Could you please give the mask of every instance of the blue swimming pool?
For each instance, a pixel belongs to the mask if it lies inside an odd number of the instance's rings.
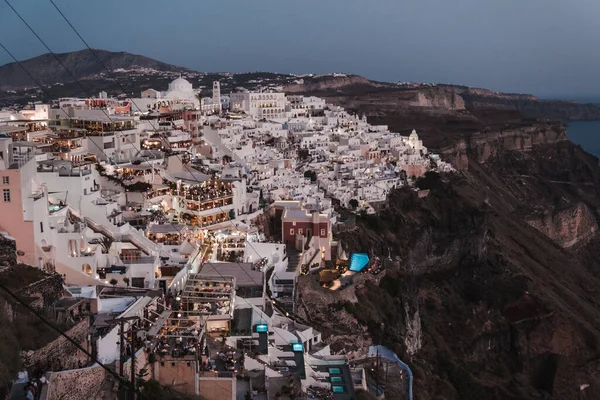
[[[360,272],[364,267],[368,265],[369,261],[369,256],[365,253],[353,253],[351,256],[349,270],[355,272]]]

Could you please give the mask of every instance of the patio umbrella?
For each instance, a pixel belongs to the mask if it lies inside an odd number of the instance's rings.
[[[347,255],[345,251],[342,251],[341,255],[340,255],[339,259],[343,261],[348,261],[348,259]]]

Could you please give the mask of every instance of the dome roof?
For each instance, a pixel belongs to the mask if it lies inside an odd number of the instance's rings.
[[[413,129],[409,137],[409,138],[413,138],[418,139],[418,134],[417,136],[416,130]]]
[[[184,79],[180,77],[171,82],[169,85],[169,91],[180,91],[184,92],[191,91],[193,90],[192,85],[191,83]]]

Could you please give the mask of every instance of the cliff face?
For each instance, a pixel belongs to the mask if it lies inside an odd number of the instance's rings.
[[[439,150],[452,163],[455,168],[462,170],[468,169],[470,159],[484,164],[489,158],[497,157],[501,153],[507,151],[521,151],[523,152],[532,150],[534,146],[544,144],[550,144],[567,140],[566,129],[562,124],[553,123],[551,124],[539,124],[487,133],[477,133],[468,135],[463,139],[458,140],[451,146]]]
[[[392,87],[392,84],[382,83],[369,80],[361,76],[355,75],[347,75],[345,76],[330,76],[312,79],[308,82],[300,84],[291,84],[284,86],[284,91],[287,93],[304,93],[323,92],[341,90],[347,91],[358,90],[365,90],[377,88],[385,88]]]
[[[541,216],[528,219],[527,223],[541,232],[562,247],[569,248],[574,246],[587,244],[597,233],[598,226],[594,216],[589,209],[583,202],[576,205],[554,213],[549,212]]]
[[[491,109],[514,110],[519,112],[525,116],[533,118],[568,121],[573,120],[596,120],[600,119],[600,105],[596,104],[581,104],[573,102],[557,100],[541,100],[532,96],[518,95],[489,94],[487,93],[481,94],[469,91],[460,95],[462,96],[468,109]]]
[[[289,89],[294,92],[314,93],[325,97],[348,108],[353,108],[370,116],[374,116],[381,112],[388,113],[399,113],[404,116],[412,109],[426,108],[438,113],[465,110],[472,114],[476,114],[483,110],[495,110],[501,112],[515,112],[528,118],[557,121],[586,120],[600,120],[600,104],[581,104],[569,101],[539,99],[532,95],[494,92],[489,90],[453,85],[425,85],[421,84],[405,85],[397,85],[377,83],[358,77],[346,78],[333,78],[325,84],[313,85],[297,85]],[[378,105],[394,106],[384,110],[372,106],[376,99]]]
[[[409,189],[392,192],[380,217],[358,217],[356,231],[342,233],[339,238],[349,252],[366,252],[385,261],[387,270],[376,282],[363,282],[347,289],[357,296],[352,304],[341,301],[341,312],[355,318],[361,329],[366,329],[371,340],[392,347],[410,364],[415,376],[415,397],[421,399],[593,399],[600,391],[600,365],[596,361],[600,355],[600,299],[596,294],[600,278],[600,238],[597,232],[600,187],[597,160],[566,140],[564,128],[554,123],[465,135],[445,156],[453,156],[454,164],[463,168],[458,173],[437,178],[431,175],[424,183],[430,191],[428,196],[421,198]],[[327,324],[327,317],[319,312],[328,300],[305,298],[305,304],[322,326]]]

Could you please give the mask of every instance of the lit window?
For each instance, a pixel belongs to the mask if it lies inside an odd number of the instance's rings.
[[[298,233],[301,234],[303,234],[303,229],[298,229]]]
[[[290,229],[290,235],[294,235],[294,229]]]
[[[296,226],[296,222],[293,222],[293,226]]]
[[[9,202],[11,201],[10,194],[10,189],[3,189],[3,198],[4,202]]]
[[[5,185],[10,183],[10,181],[9,176],[3,176],[2,179],[2,184],[6,184]]]
[[[321,236],[325,236],[325,229],[321,229]]]

